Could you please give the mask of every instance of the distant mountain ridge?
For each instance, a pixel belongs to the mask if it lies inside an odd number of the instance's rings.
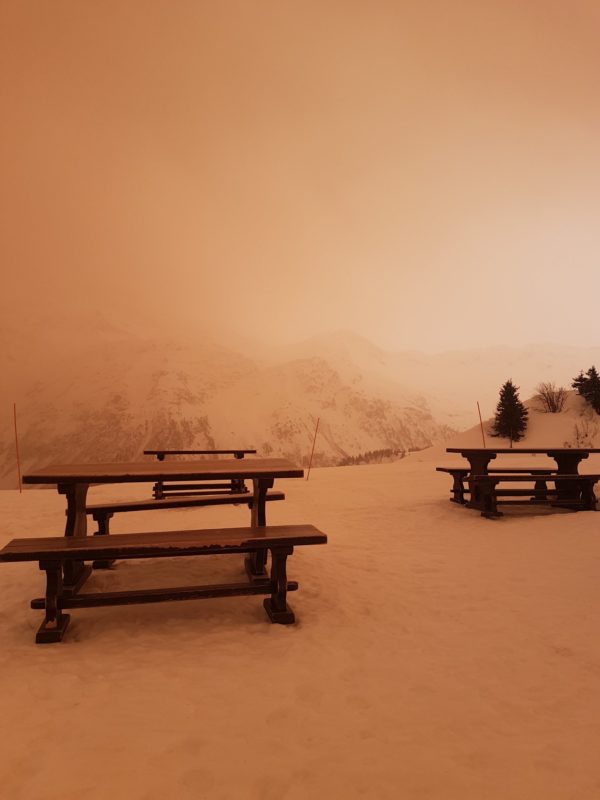
[[[394,385],[393,391],[411,394],[426,403],[437,421],[459,430],[469,428],[478,421],[477,401],[484,417],[493,414],[497,405],[500,387],[509,377],[519,387],[521,399],[532,397],[539,382],[550,381],[570,389],[572,380],[578,373],[594,364],[600,369],[600,345],[579,346],[538,343],[517,347],[500,346],[430,353],[414,351],[391,352],[380,348],[362,337],[347,331],[339,331],[331,335],[311,337],[304,342],[275,350],[274,357],[283,359],[290,355],[317,351],[326,353],[328,358],[338,364],[350,362],[371,385],[377,384],[379,391],[386,391],[381,387]]]
[[[379,389],[348,360],[337,365],[325,355],[293,358],[278,362],[253,359],[210,340],[187,344],[179,340],[153,339],[126,328],[88,322],[77,337],[55,328],[48,334],[48,352],[39,352],[39,340],[27,342],[26,336],[4,331],[16,342],[2,370],[18,406],[19,444],[23,471],[54,462],[126,461],[141,458],[144,448],[200,449],[242,447],[256,447],[261,455],[283,456],[301,464],[307,462],[317,419],[321,419],[313,464],[332,465],[347,457],[370,450],[391,449],[402,451],[425,448],[453,432],[435,421],[422,397],[381,383]],[[11,418],[6,413],[0,432],[0,486],[15,486],[15,452]],[[7,392],[3,392],[3,406],[7,412],[13,406]]]
[[[243,343],[222,345],[216,331],[158,333],[158,328],[125,320],[114,324],[101,315],[82,312],[70,319],[36,318],[35,324],[18,326],[0,322],[1,387],[0,454],[0,486],[14,486],[16,481],[12,402],[17,401],[22,470],[54,462],[131,460],[141,457],[143,449],[162,446],[176,449],[256,447],[261,455],[279,455],[306,464],[317,419],[321,419],[315,452],[315,465],[332,465],[367,452],[386,451],[405,452],[434,444],[478,422],[476,404],[479,400],[484,418],[493,415],[500,386],[509,376],[521,388],[521,398],[526,400],[540,381],[551,380],[568,387],[579,370],[600,363],[600,348],[537,345],[521,349],[501,347],[434,354],[386,351],[363,337],[343,330],[292,345],[267,348]]]

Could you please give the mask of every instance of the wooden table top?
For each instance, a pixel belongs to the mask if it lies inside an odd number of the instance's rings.
[[[258,451],[255,449],[249,449],[237,448],[239,449],[219,450],[172,450],[168,449],[154,450],[143,450],[144,454],[149,455],[222,455],[232,455],[237,453],[248,454],[254,454]]]
[[[286,459],[234,459],[207,459],[192,461],[150,461],[127,463],[115,463],[56,465],[50,465],[23,476],[22,481],[26,484],[52,484],[150,482],[162,480],[206,480],[228,478],[250,479],[257,478],[302,478],[305,471]]]
[[[462,448],[458,447],[446,448],[446,452],[453,453],[478,453],[476,454],[495,453],[537,454],[560,453],[583,454],[600,453],[600,448],[576,448],[554,447],[550,446],[542,448],[524,448],[520,447],[506,448],[492,448],[494,447],[478,448],[468,447]]]

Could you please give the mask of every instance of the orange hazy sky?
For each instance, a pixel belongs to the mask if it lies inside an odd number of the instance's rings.
[[[182,0],[4,1],[0,3],[0,78],[2,95],[1,184],[2,310],[29,320],[36,310],[100,309],[117,318],[133,313],[161,319],[161,324],[221,325],[256,338],[285,342],[330,329],[350,328],[387,347],[430,350],[539,341],[600,345],[597,306],[600,293],[600,4],[595,0],[363,0],[188,2]]]

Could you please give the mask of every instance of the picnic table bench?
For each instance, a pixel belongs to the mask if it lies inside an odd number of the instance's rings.
[[[207,493],[224,492],[239,493],[247,491],[244,481],[238,478],[232,478],[226,483],[194,483],[180,484],[168,483],[165,490],[165,481],[157,481],[153,487],[153,496],[158,499],[168,496],[185,494],[190,495]],[[243,459],[246,454],[256,454],[256,449],[212,450],[177,450],[167,449],[153,450],[143,450],[144,455],[155,455],[158,461],[164,461],[167,455],[231,455],[237,459]]]
[[[471,494],[471,490],[465,484],[466,480],[471,473],[470,467],[436,467],[436,471],[444,472],[450,474],[453,478],[453,484],[451,490],[452,494],[451,501],[460,504],[464,505],[468,502],[464,495]],[[489,469],[486,474],[525,474],[537,479],[535,485],[536,494],[541,497],[547,491],[546,482],[541,476],[550,476],[556,473],[557,469],[501,468]],[[526,493],[529,490],[518,490],[522,493]]]
[[[148,499],[87,505],[86,513],[91,516],[98,525],[98,529],[93,535],[109,535],[110,519],[117,513],[152,510],[209,506],[210,505],[233,505],[246,504],[252,513],[253,497],[247,492],[242,493],[207,495],[188,497],[168,497],[157,499]],[[264,498],[264,502],[280,501],[285,499],[285,495],[282,491],[267,490]],[[109,568],[113,562],[104,560],[95,560],[92,565],[95,569]]]
[[[295,621],[294,613],[287,603],[287,592],[298,590],[298,583],[287,580],[286,563],[295,546],[327,543],[327,536],[312,525],[286,525],[280,526],[124,534],[96,537],[54,537],[13,539],[0,552],[0,562],[38,561],[40,569],[46,572],[46,597],[32,600],[31,607],[45,609],[44,619],[36,634],[35,643],[48,643],[62,640],[71,616],[63,613],[65,609],[245,595],[271,595],[262,602],[272,623],[290,624]],[[89,560],[138,559],[240,553],[254,554],[258,551],[266,554],[267,550],[271,552],[271,576],[263,581],[126,591],[65,594],[63,590],[63,573],[65,565]]]
[[[466,506],[481,509],[481,515],[487,518],[501,517],[503,513],[498,510],[498,503],[518,503],[523,501],[506,499],[501,501],[497,498],[503,497],[507,498],[521,496],[529,497],[530,501],[573,510],[596,510],[597,502],[593,488],[600,478],[599,474],[553,474],[548,478],[555,483],[555,490],[534,488],[524,489],[513,488],[501,489],[497,488],[499,483],[531,481],[532,476],[524,474],[506,474],[502,475],[486,473],[486,474],[470,476],[474,488],[472,496],[476,498],[473,504],[467,502]]]

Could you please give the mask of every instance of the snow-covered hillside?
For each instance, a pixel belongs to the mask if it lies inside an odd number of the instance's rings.
[[[348,331],[340,331],[335,334],[313,337],[302,343],[273,351],[272,357],[283,359],[321,353],[336,364],[349,366],[382,393],[388,391],[423,397],[435,419],[458,430],[469,428],[478,421],[477,401],[484,416],[493,414],[501,385],[509,378],[519,387],[521,399],[532,396],[539,382],[550,382],[570,388],[573,378],[582,370],[586,370],[593,364],[600,366],[600,346],[580,347],[550,344],[537,344],[520,347],[496,347],[478,348],[475,340],[467,345],[464,350],[427,353],[412,351],[389,352]]]
[[[546,413],[541,410],[538,402],[530,399],[524,402],[528,410],[528,422],[524,437],[518,443],[514,443],[513,447],[600,447],[600,418],[589,404],[581,396],[569,390],[564,408],[560,413]],[[483,447],[481,427],[478,423],[469,429],[451,437],[446,444],[453,447]],[[501,437],[492,437],[491,432],[493,417],[483,421],[483,430],[487,447],[510,447],[510,441]]]
[[[215,330],[165,330],[131,318],[116,323],[99,314],[81,312],[67,319],[36,318],[35,324],[11,325],[4,319],[0,328],[1,354],[0,487],[14,487],[16,474],[12,405],[16,400],[23,471],[53,461],[131,460],[140,457],[144,448],[163,446],[173,448],[256,447],[261,455],[285,456],[299,463],[307,463],[317,418],[320,422],[315,453],[315,465],[331,465],[371,451],[404,452],[429,446],[466,427],[473,442],[480,444],[475,403],[479,400],[485,417],[493,413],[501,384],[510,377],[520,386],[521,398],[528,398],[541,380],[568,386],[578,372],[600,362],[600,348],[546,347],[490,349],[438,354],[387,351],[349,331],[314,337],[292,346],[265,348],[248,339],[237,342]],[[594,419],[570,419],[579,407],[574,405],[565,416],[561,442],[589,441],[595,434]],[[544,415],[532,415],[530,434],[544,426]]]
[[[206,337],[195,340],[149,336],[127,327],[113,326],[91,319],[77,329],[80,335],[72,337],[55,325],[48,328],[46,343],[6,330],[3,338],[16,344],[5,349],[10,357],[4,367],[3,425],[0,431],[0,486],[13,487],[16,480],[12,401],[17,401],[20,451],[23,471],[46,463],[125,460],[141,458],[143,449],[162,446],[174,449],[256,447],[261,455],[285,456],[300,464],[309,458],[317,418],[321,418],[314,459],[315,465],[335,464],[345,457],[375,450],[409,451],[430,446],[452,432],[435,421],[423,397],[400,386],[371,380],[357,365],[323,355],[296,357],[274,363],[251,358]]]

